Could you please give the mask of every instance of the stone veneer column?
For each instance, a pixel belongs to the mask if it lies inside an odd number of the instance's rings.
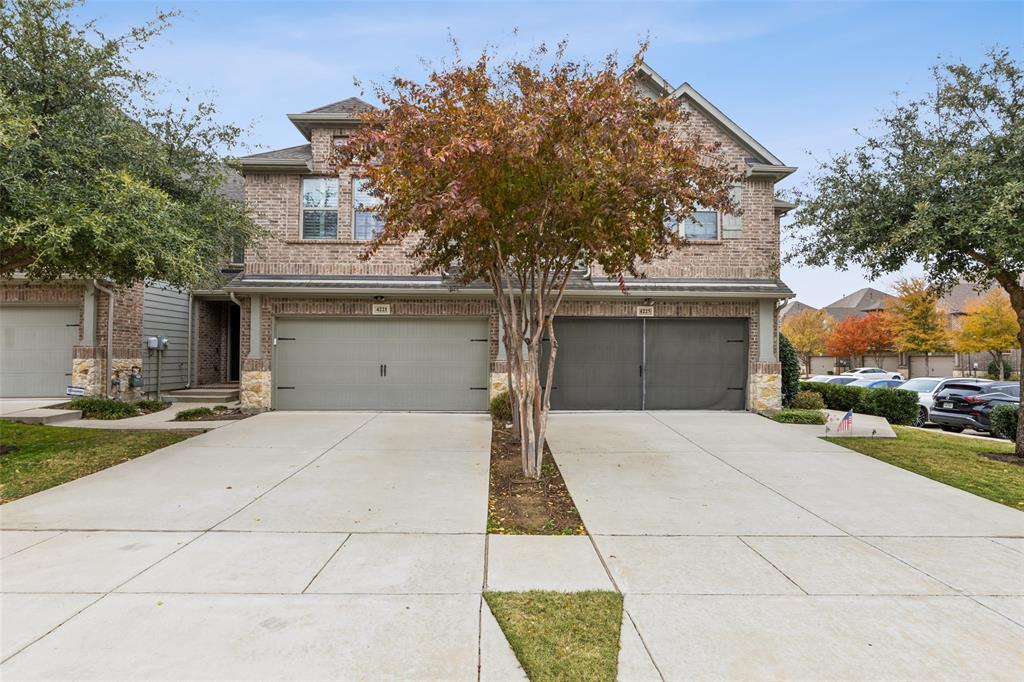
[[[759,412],[781,409],[782,405],[781,387],[782,383],[781,372],[781,363],[775,362],[756,362],[754,366],[754,370],[750,379],[750,409]]]
[[[240,376],[240,403],[243,410],[249,412],[255,412],[267,410],[271,407],[271,374],[268,360],[262,358],[245,358],[242,363],[242,368]]]

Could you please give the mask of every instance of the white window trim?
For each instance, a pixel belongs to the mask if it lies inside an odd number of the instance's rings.
[[[352,211],[351,226],[351,236],[353,241],[361,243],[371,242],[376,237],[372,237],[369,239],[361,239],[356,236],[356,215],[359,211],[359,206],[356,201],[356,191],[355,184],[364,178],[354,177],[351,180]],[[370,211],[362,211],[366,213]]]
[[[307,180],[333,180],[338,181],[337,176],[312,176],[312,177],[300,177],[300,195],[299,200],[300,216],[298,228],[300,240],[310,242],[324,242],[337,241],[339,238],[337,229],[340,223],[340,181],[338,184],[336,192],[338,195],[338,206],[334,209],[337,215],[335,233],[335,237],[310,238],[305,236],[304,225],[304,216],[307,211],[329,211],[332,209],[326,208],[307,208],[304,204],[304,185]]]

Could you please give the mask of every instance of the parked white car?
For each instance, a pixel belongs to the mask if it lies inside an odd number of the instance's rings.
[[[858,379],[886,379],[903,380],[901,373],[890,372],[878,367],[863,367],[861,368],[855,368],[841,374],[841,376],[852,376]]]
[[[922,377],[913,379],[902,384],[897,388],[917,392],[919,399],[919,414],[913,425],[918,426],[923,426],[930,421],[930,413],[934,405],[934,397],[949,383],[993,383],[988,379],[984,379],[965,377]]]
[[[804,380],[808,382],[844,384],[848,384],[857,380],[857,378],[852,376],[830,375],[816,375]]]

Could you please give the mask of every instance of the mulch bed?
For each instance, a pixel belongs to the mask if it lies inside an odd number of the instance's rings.
[[[561,535],[586,535],[586,529],[547,444],[539,481],[529,481],[523,475],[519,444],[513,441],[513,431],[502,424],[495,424],[492,429],[488,516],[488,532],[496,534]]]
[[[1018,466],[1024,467],[1024,459],[1018,457],[1015,453],[1009,452],[978,452],[979,455],[992,460],[1007,463]]]
[[[215,421],[238,420],[247,418],[253,415],[242,412],[240,408],[235,408],[222,411],[217,411],[213,414],[186,419],[175,419],[174,421],[200,422],[205,421]]]

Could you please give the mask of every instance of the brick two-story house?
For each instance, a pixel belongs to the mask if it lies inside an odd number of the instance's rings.
[[[244,268],[224,289],[239,306],[240,377],[242,406],[253,409],[485,410],[489,395],[506,383],[499,317],[488,286],[453,288],[445,273],[415,274],[416,263],[408,257],[409,243],[386,246],[368,262],[358,258],[379,225],[351,169],[336,172],[331,152],[359,125],[359,115],[370,105],[354,97],[289,117],[307,143],[241,158],[246,204],[271,237],[246,252]],[[779,405],[780,370],[777,354],[777,307],[793,293],[778,279],[779,217],[792,206],[774,198],[774,183],[794,172],[686,83],[676,88],[645,65],[637,74],[639,86],[652,96],[673,98],[692,115],[680,132],[719,142],[728,159],[746,170],[746,179],[733,192],[743,211],[737,216],[701,211],[683,229],[690,245],[647,267],[648,278],[629,283],[627,295],[599,272],[583,272],[573,279],[555,324],[560,343],[552,406],[564,409],[763,409]]]

